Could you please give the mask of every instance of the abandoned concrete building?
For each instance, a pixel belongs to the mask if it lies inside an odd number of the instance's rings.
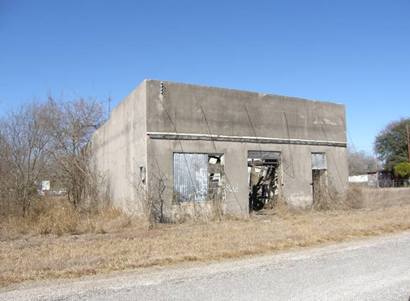
[[[210,214],[216,210],[223,214],[246,216],[253,211],[272,206],[282,198],[290,206],[307,208],[313,205],[324,191],[331,191],[342,195],[347,187],[348,174],[346,151],[345,109],[343,105],[282,96],[153,80],[145,80],[113,110],[109,119],[94,135],[92,141],[96,168],[105,180],[105,189],[113,205],[130,213],[141,214],[146,210],[155,210],[162,220],[174,220],[185,214]]]

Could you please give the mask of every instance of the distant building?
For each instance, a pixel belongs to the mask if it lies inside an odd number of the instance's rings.
[[[363,185],[371,187],[406,187],[410,185],[410,179],[402,179],[395,177],[393,173],[389,171],[383,170],[374,172],[370,172],[366,174],[359,175],[349,176],[348,181],[349,183]]]
[[[371,172],[373,173],[369,173],[360,175],[349,176],[348,181],[350,183],[356,184],[360,184],[372,187],[378,187],[379,185],[378,179],[379,175],[379,173],[377,172]]]

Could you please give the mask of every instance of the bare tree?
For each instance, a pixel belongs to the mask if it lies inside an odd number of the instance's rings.
[[[354,151],[350,149],[348,149],[348,159],[349,171],[349,175],[354,175],[365,174],[369,172],[373,172],[377,171],[380,167],[380,163],[378,162],[376,158],[369,155],[362,151]]]
[[[4,121],[1,121],[0,124],[0,212],[4,214],[10,212],[10,198],[9,193],[10,195],[11,179],[10,174],[11,166],[9,150],[10,150],[3,133],[4,129]]]
[[[18,112],[13,112],[1,120],[1,134],[0,143],[1,145],[0,158],[1,186],[1,191],[3,196],[13,200],[19,206],[23,215],[27,214],[33,199],[38,195],[37,190],[39,184],[42,176],[46,170],[47,162],[47,147],[50,140],[47,134],[46,122],[44,106],[36,103],[32,103],[23,107]]]
[[[85,196],[86,189],[97,182],[90,163],[91,155],[88,146],[93,133],[101,124],[104,120],[103,106],[97,101],[80,99],[71,101],[57,102],[50,98],[45,104],[33,103],[25,105],[20,109],[0,119],[0,211],[5,213],[5,209],[16,208],[26,216],[33,200],[39,197],[38,191],[42,180],[47,178],[54,183],[58,183],[67,190],[69,199],[76,208]]]
[[[95,130],[99,127],[104,120],[104,113],[100,102],[93,100],[78,99],[73,101],[57,102],[54,99],[50,98],[47,104],[48,112],[48,120],[49,134],[52,140],[52,146],[49,150],[55,163],[58,168],[56,175],[59,180],[67,190],[69,199],[76,208],[79,205],[81,200],[85,197],[85,191],[87,183],[91,178],[90,161],[91,155],[87,147]]]

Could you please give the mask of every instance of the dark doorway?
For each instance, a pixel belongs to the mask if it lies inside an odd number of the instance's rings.
[[[280,166],[280,152],[260,151],[249,151],[248,153],[249,201],[249,211],[258,211],[264,208],[268,207],[272,208],[276,203],[279,197],[280,173],[279,174]]]
[[[327,196],[327,169],[326,158],[325,153],[312,153],[312,183],[313,205],[318,203],[323,198]]]

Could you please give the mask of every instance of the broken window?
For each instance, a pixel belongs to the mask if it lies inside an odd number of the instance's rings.
[[[327,169],[327,166],[325,153],[312,153],[311,156],[312,165],[312,169],[317,170],[323,170]]]
[[[218,200],[222,200],[223,196],[223,187],[224,165],[224,156],[221,154],[208,154],[208,180],[209,178],[208,187],[208,199],[216,201]]]
[[[204,201],[216,197],[220,197],[222,193],[223,165],[224,165],[222,154],[206,154],[184,153],[174,153],[174,198],[178,201],[182,202],[187,201]]]
[[[273,207],[277,201],[279,194],[279,181],[280,152],[262,151],[249,151],[248,154],[249,199],[249,211],[257,211],[262,209],[266,206]]]

